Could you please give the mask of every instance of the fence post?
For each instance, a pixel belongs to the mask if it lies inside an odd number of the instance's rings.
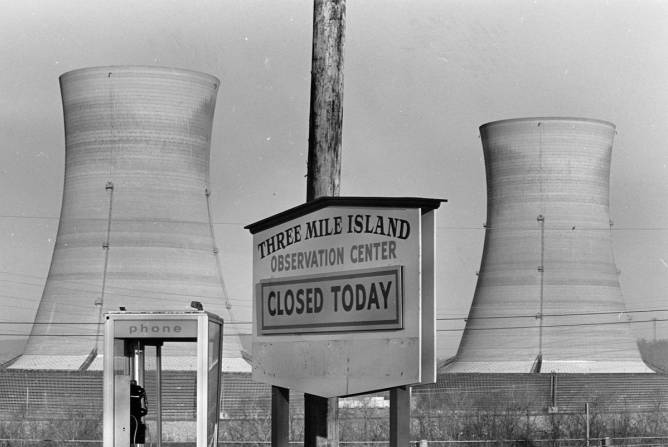
[[[586,446],[589,447],[590,445],[590,411],[589,403],[585,403],[585,408],[586,428]]]

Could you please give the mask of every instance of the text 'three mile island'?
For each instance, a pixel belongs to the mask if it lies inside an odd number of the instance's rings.
[[[367,214],[350,214],[343,216],[337,216],[319,219],[293,226],[271,236],[258,244],[257,248],[261,259],[277,251],[281,250],[301,241],[346,233],[351,234],[370,234],[386,236],[405,240],[409,237],[411,229],[408,220],[393,217],[381,216],[375,216]]]

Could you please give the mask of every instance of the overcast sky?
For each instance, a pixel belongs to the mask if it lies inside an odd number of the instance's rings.
[[[438,315],[444,317],[467,316],[481,257],[486,204],[484,169],[478,126],[488,121],[527,116],[578,116],[609,120],[617,125],[611,173],[611,213],[615,254],[628,309],[668,309],[668,151],[666,144],[668,125],[668,1],[530,0],[348,0],[345,51],[345,87],[341,195],[419,196],[448,199],[438,214]],[[0,294],[1,322],[32,321],[48,270],[60,213],[64,163],[64,135],[58,76],[66,71],[87,66],[139,64],[175,66],[210,73],[222,79],[212,132],[211,185],[216,233],[228,290],[234,301],[234,317],[249,321],[251,297],[251,238],[242,226],[304,202],[305,190],[312,14],[312,0],[272,1],[230,0],[116,1],[78,0],[56,1],[6,0],[0,18]],[[455,353],[460,332],[439,332],[439,353],[442,358]],[[638,336],[651,337],[651,324],[635,324]],[[439,325],[441,329],[463,329],[463,321]],[[0,324],[0,335],[17,330],[15,325]],[[659,336],[668,336],[668,323],[659,323]],[[634,314],[635,321],[651,318],[653,314]]]

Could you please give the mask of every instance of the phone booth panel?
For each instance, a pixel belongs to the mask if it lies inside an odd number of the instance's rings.
[[[104,365],[104,447],[121,447],[142,446],[150,437],[150,442],[160,447],[162,443],[162,349],[165,344],[171,347],[176,346],[181,354],[194,359],[196,383],[196,409],[195,434],[197,447],[216,447],[217,443],[220,408],[222,336],[223,320],[216,315],[203,311],[171,312],[132,312],[122,311],[105,313],[105,348]],[[145,376],[147,364],[154,373],[154,389],[147,391]]]

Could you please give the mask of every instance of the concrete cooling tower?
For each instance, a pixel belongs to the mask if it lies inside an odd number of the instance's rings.
[[[212,124],[219,80],[209,75],[185,70],[157,67],[97,67],[77,70],[63,74],[60,79],[64,113],[66,142],[64,188],[60,220],[52,261],[33,328],[24,353],[11,367],[25,369],[101,369],[103,328],[100,324],[104,311],[118,311],[121,305],[132,311],[188,310],[192,299],[202,302],[205,309],[218,314],[228,322],[231,318],[231,307],[226,296],[215,244],[209,204],[209,161]],[[224,369],[249,369],[241,357],[239,338],[226,328],[224,339]],[[186,359],[170,359],[165,350],[164,369],[179,368]]]
[[[475,294],[457,356],[444,370],[450,372],[526,373],[530,372],[611,373],[652,372],[642,362],[628,322],[613,255],[609,211],[609,184],[611,152],[615,128],[611,123],[590,119],[568,118],[528,118],[492,122],[481,126],[480,131],[485,159],[487,183],[487,217],[484,250]]]

